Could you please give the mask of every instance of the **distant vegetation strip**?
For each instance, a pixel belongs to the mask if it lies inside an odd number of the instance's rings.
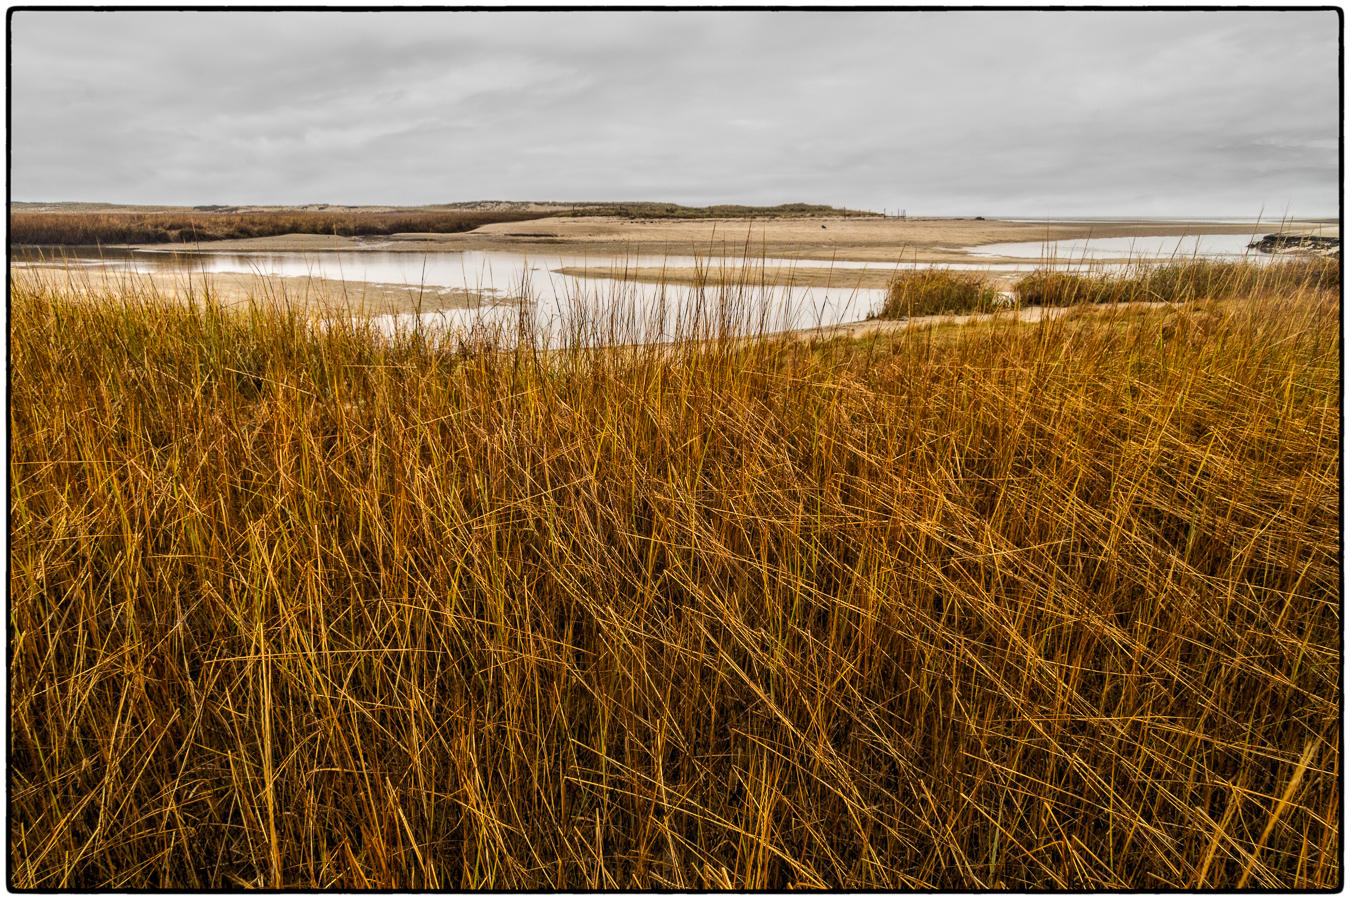
[[[190,243],[215,240],[264,237],[283,234],[325,234],[345,236],[376,236],[407,232],[454,233],[468,231],[488,224],[540,218],[541,213],[520,211],[466,212],[409,211],[405,212],[325,211],[193,211],[173,212],[42,212],[14,211],[10,213],[10,242],[21,245],[84,245],[138,243]]]
[[[44,210],[29,208],[12,208],[9,218],[11,244],[57,246],[138,243],[180,243],[273,236],[283,234],[324,234],[353,237],[410,233],[460,233],[493,223],[556,217],[615,216],[630,218],[766,218],[828,216],[874,216],[878,214],[796,202],[770,207],[731,205],[692,207],[666,203],[636,202],[630,203],[496,205],[491,208],[412,208],[392,211],[355,208],[259,209],[219,206],[147,211],[87,208]]]

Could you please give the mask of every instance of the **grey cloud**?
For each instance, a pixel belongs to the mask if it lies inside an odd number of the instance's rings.
[[[693,203],[810,201],[949,214],[1252,214],[1263,204],[1292,204],[1305,214],[1335,213],[1337,180],[1337,17],[1327,12],[534,12],[244,13],[25,11],[13,16],[13,194],[16,199],[88,199],[127,202],[290,202],[420,203],[462,199],[661,199]]]

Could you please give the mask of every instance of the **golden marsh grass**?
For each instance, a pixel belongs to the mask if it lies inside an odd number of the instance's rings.
[[[357,323],[315,327],[286,309],[148,305],[128,296],[78,303],[16,272],[10,317],[11,885],[21,888],[839,888],[1035,889],[1330,888],[1340,884],[1340,317],[1337,291],[1309,283],[1159,309],[1103,308],[1038,323],[902,331],[869,341],[683,341],[657,348],[506,349],[385,336]]]

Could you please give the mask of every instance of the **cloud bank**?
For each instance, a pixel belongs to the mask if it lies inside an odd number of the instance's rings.
[[[12,20],[12,195],[15,200],[84,200],[135,203],[290,203],[417,204],[479,199],[662,200],[694,204],[805,201],[924,214],[1051,215],[1333,215],[1338,211],[1338,15],[1327,11],[937,12],[77,12],[17,11]]]

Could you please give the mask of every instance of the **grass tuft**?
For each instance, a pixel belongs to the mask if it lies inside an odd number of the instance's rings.
[[[879,318],[890,319],[953,313],[987,312],[998,306],[999,293],[978,275],[961,273],[939,268],[927,268],[898,274],[891,282]]]

